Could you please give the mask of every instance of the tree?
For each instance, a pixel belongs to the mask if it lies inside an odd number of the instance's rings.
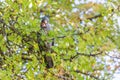
[[[37,80],[42,79],[40,80],[55,79],[72,80],[80,79],[78,80],[87,79],[85,80],[94,79],[103,79],[108,78],[108,74],[104,74],[102,77],[100,71],[103,70],[104,66],[103,64],[97,64],[96,58],[104,57],[107,53],[108,52],[114,50],[112,49],[116,49],[119,51],[120,47],[119,42],[120,42],[120,38],[119,33],[120,35],[119,27],[116,21],[118,19],[114,17],[118,17],[120,8],[119,1],[108,1],[102,4],[103,3],[96,3],[90,2],[75,4],[77,3],[73,0],[58,0],[60,1],[52,0],[15,0],[9,1],[11,0],[0,1],[0,68],[1,66],[0,73],[0,77],[1,79],[5,78],[10,80],[15,79],[28,79],[32,80],[33,79]],[[40,22],[41,18],[45,15],[49,15],[50,19],[50,23],[53,30],[49,32],[49,36],[42,36],[43,39],[52,40],[54,37],[55,41],[55,46],[52,47],[53,51],[51,55],[54,61],[54,67],[50,69],[46,69],[44,62],[43,57],[40,52],[39,49],[36,35],[40,28]]]

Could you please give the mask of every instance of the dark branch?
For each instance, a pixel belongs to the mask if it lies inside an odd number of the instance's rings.
[[[99,14],[91,17],[85,18],[88,20],[92,20],[98,18],[103,17],[102,14]],[[84,20],[79,20],[82,21]]]
[[[99,77],[97,77],[87,72],[83,72],[79,70],[75,70],[76,73],[80,73],[84,75],[89,76],[92,78],[99,80]]]
[[[76,55],[72,56],[68,59],[64,59],[64,60],[68,60],[71,61],[77,57],[80,56],[93,57],[95,57],[103,53],[104,52],[99,52],[95,54],[90,54],[92,53],[88,54],[82,53],[77,52]]]

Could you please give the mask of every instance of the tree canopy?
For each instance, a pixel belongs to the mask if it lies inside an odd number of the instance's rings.
[[[104,70],[105,66],[102,62],[104,62],[103,57],[107,55],[115,49],[118,51],[120,50],[120,25],[117,21],[120,14],[120,0],[116,1],[108,0],[103,3],[99,3],[87,1],[73,0],[4,0],[0,2],[0,79],[5,80],[11,80],[15,79],[20,80],[55,80],[53,79],[62,80],[79,80],[106,79],[110,78],[108,73]],[[52,27],[52,31],[49,32],[49,36],[43,36],[41,37],[49,41],[55,38],[55,45],[52,47],[53,51],[51,55],[54,61],[54,68],[46,69],[44,61],[42,56],[39,50],[37,39],[37,33],[40,29],[40,24],[41,20],[45,15],[49,16],[50,20],[50,26]],[[102,58],[102,60],[98,63],[97,59]],[[112,70],[113,73],[116,69]],[[109,66],[107,66],[107,67],[109,71]],[[104,73],[100,72],[103,71]]]

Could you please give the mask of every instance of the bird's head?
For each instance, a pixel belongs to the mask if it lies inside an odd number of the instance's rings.
[[[41,28],[47,28],[47,26],[49,23],[49,18],[45,16],[45,17],[42,18],[41,24]]]

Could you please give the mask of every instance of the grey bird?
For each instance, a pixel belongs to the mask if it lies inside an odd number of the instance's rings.
[[[48,35],[48,32],[51,30],[49,22],[49,18],[46,16],[42,18],[40,26],[41,30],[40,28],[40,32],[37,33],[38,43],[39,49],[41,53],[44,51],[46,53],[42,56],[44,56],[44,61],[46,65],[46,68],[52,68],[54,66],[52,57],[47,54],[50,53],[51,53],[51,45],[52,47],[54,43],[53,40],[50,42],[49,42],[46,40],[42,40],[41,37],[42,36],[45,34],[46,35]]]

